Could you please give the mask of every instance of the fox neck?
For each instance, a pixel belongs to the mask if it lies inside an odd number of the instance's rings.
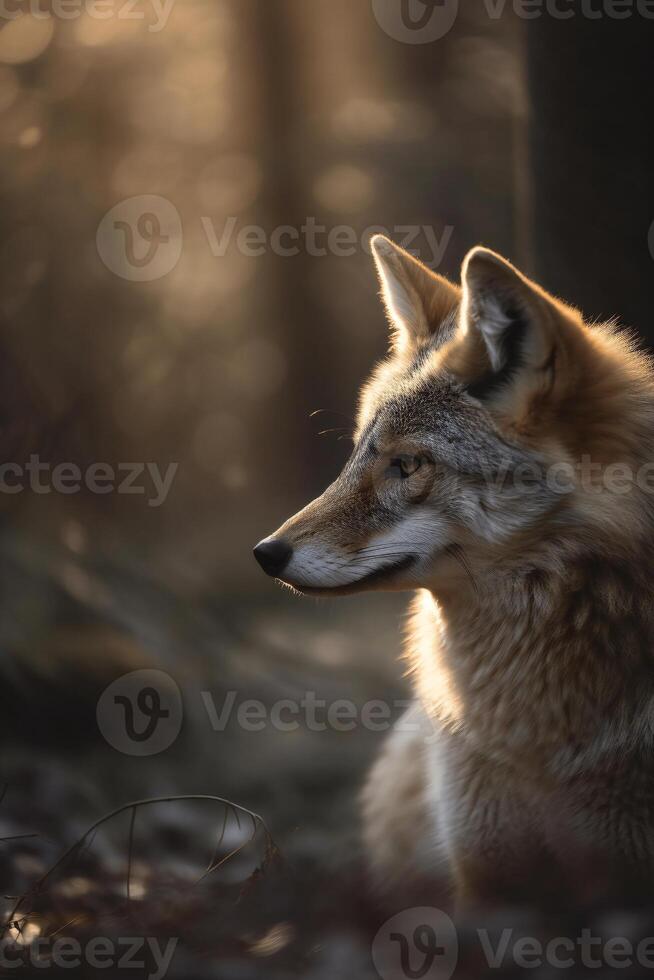
[[[527,766],[533,775],[535,761],[554,778],[574,774],[582,767],[602,764],[607,753],[624,752],[650,723],[643,707],[651,685],[646,657],[654,636],[654,629],[643,584],[629,567],[588,559],[570,564],[565,570],[549,574],[535,568],[522,578],[496,576],[490,587],[466,594],[433,595],[425,591],[417,602],[408,654],[415,668],[419,696],[427,712],[468,740],[473,748],[515,768]]]

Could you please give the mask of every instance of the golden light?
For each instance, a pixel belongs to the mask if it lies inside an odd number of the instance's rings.
[[[19,146],[24,149],[30,149],[35,147],[42,141],[42,131],[40,127],[36,126],[29,126],[20,133],[18,140]]]
[[[42,927],[33,922],[29,922],[22,925],[20,929],[12,926],[8,931],[9,936],[17,945],[28,946],[37,939],[41,935]]]
[[[287,922],[283,922],[274,926],[258,940],[251,944],[250,951],[254,956],[261,957],[268,957],[277,953],[288,945],[293,939],[295,932],[293,926]]]
[[[33,60],[40,56],[48,47],[54,35],[55,27],[53,17],[36,16],[25,14],[7,23],[0,31],[0,62],[12,65],[22,64]]]

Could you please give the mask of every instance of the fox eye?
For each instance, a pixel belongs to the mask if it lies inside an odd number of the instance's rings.
[[[397,479],[406,479],[412,476],[421,468],[423,461],[422,457],[414,456],[402,456],[390,459],[387,474],[390,478]]]

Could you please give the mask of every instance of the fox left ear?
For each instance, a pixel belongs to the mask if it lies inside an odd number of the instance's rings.
[[[458,308],[461,300],[461,289],[436,273],[383,235],[375,235],[371,241],[371,247],[382,289],[382,295],[393,333],[394,346],[400,353],[414,349],[422,344],[430,343],[453,327],[452,313]]]
[[[462,272],[463,296],[460,331],[448,358],[448,366],[463,381],[472,396],[515,412],[539,395],[549,395],[569,369],[574,348],[582,338],[578,328],[581,324],[578,314],[551,296],[524,276],[505,259],[488,249],[479,247],[472,250],[465,259]]]

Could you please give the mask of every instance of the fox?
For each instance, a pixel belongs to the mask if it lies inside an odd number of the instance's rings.
[[[413,592],[403,653],[414,692],[411,706],[388,736],[361,792],[363,839],[372,877],[380,888],[390,890],[424,880],[447,890],[457,910],[519,901],[579,905],[646,902],[654,866],[654,604],[650,596],[654,542],[654,373],[651,357],[617,321],[590,322],[576,309],[544,290],[498,253],[479,245],[466,254],[458,286],[382,235],[370,242],[390,331],[389,351],[361,390],[352,454],[332,486],[255,547],[254,556],[267,574],[302,595],[332,597],[374,590]]]

